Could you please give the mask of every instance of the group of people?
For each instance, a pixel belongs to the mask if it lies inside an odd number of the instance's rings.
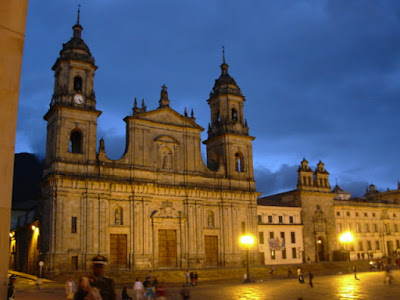
[[[189,270],[186,270],[185,275],[186,282],[185,285],[188,286],[193,286],[193,287],[197,285],[198,280],[198,276],[197,272],[193,272],[193,271],[189,273]]]
[[[105,267],[107,264],[107,259],[103,256],[99,255],[94,257],[92,261],[93,265],[93,274],[86,276],[81,276],[79,281],[77,286],[71,277],[65,282],[65,290],[67,299],[80,300],[116,300],[114,281],[112,279],[105,277]]]
[[[157,299],[162,300],[166,299],[167,295],[167,290],[164,284],[160,284],[157,279],[158,278],[153,277],[151,271],[149,271],[143,284],[137,277],[133,286],[133,290],[136,298],[136,300],[144,300],[144,299],[148,300]],[[124,287],[122,294],[122,300],[130,300],[132,299],[127,293],[126,287]]]
[[[300,266],[297,270],[297,272],[299,283],[304,284],[305,282],[303,269]],[[313,281],[312,283],[314,276],[313,274],[310,270],[308,275],[309,279],[309,283],[310,287],[313,287]],[[291,274],[291,271],[290,272]]]

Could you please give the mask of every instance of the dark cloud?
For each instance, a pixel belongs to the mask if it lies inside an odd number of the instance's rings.
[[[108,1],[82,1],[81,20],[84,29],[83,37],[89,46],[99,66],[95,79],[98,108],[104,112],[98,121],[99,135],[105,137],[108,156],[119,159],[125,148],[125,125],[122,119],[131,112],[134,97],[145,98],[149,110],[158,107],[160,87],[164,83],[168,86],[172,107],[181,113],[185,107],[194,108],[197,122],[206,129],[210,118],[206,100],[215,78],[219,77],[221,58],[220,46],[225,45],[230,71],[246,96],[245,113],[252,135],[256,136],[253,149],[257,186],[261,192],[273,190],[263,185],[273,184],[275,190],[294,187],[296,180],[290,185],[281,176],[297,177],[284,166],[297,166],[304,156],[314,165],[320,160],[324,161],[333,178],[343,178],[343,183],[359,188],[365,182],[373,182],[382,187],[393,187],[399,178],[400,162],[397,151],[400,146],[398,135],[400,99],[400,3],[396,1],[348,1],[344,0],[304,1],[285,0],[279,1],[214,1],[206,4],[202,1]],[[44,153],[45,130],[46,125],[41,117],[46,113],[53,89],[53,75],[51,68],[62,46],[71,37],[76,7],[69,1],[53,1],[44,5],[34,2],[29,5],[21,87],[16,151],[29,151]]]

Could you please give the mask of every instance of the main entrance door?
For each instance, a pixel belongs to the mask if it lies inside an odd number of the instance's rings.
[[[125,234],[111,234],[110,237],[110,263],[112,268],[126,268],[127,266],[127,235]]]
[[[159,264],[160,267],[164,267],[175,268],[177,265],[177,249],[176,230],[164,229],[160,229],[158,232],[158,242]]]
[[[218,266],[218,236],[206,235],[205,236],[205,254],[206,258],[205,263],[206,266]]]
[[[318,260],[320,261],[324,261],[325,259],[325,255],[324,242],[323,238],[319,237],[317,240],[317,250]]]

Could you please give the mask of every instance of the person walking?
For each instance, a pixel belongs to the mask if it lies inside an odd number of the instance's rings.
[[[185,285],[188,286],[190,285],[189,279],[190,273],[189,275],[189,270],[186,270],[185,275],[186,282]]]
[[[85,276],[81,276],[80,280],[79,281],[77,291],[74,296],[73,300],[102,300],[99,289],[90,285],[90,282],[89,277]]]
[[[195,281],[195,285],[197,285],[198,281],[198,276],[197,272],[195,272],[194,277]]]
[[[385,271],[384,284],[386,283],[386,280],[390,286],[393,278],[392,271],[389,266],[387,266]]]
[[[297,272],[299,283],[304,283],[304,277],[302,268],[299,267],[297,271]]]
[[[99,288],[102,300],[116,300],[114,281],[113,279],[105,277],[105,271],[107,263],[107,259],[103,255],[98,255],[92,259],[93,267],[93,286]]]
[[[67,298],[68,299],[73,299],[76,291],[76,286],[75,281],[71,278],[73,277],[69,277],[65,284],[65,290]]]
[[[314,276],[312,272],[310,270],[309,273],[309,284],[311,288],[313,288],[313,284],[312,281]]]
[[[275,275],[274,274],[274,270],[275,272],[274,267],[271,267],[269,274],[271,276]]]
[[[182,297],[183,300],[187,300],[190,299],[190,288],[189,290],[188,286],[184,286],[181,290],[180,293]]]
[[[359,280],[357,277],[357,268],[356,264],[353,264],[354,279]]]
[[[133,288],[136,298],[136,300],[143,300],[144,288],[143,284],[140,282],[138,278],[136,278],[136,280],[133,286]]]
[[[16,282],[16,277],[15,275],[11,275],[9,278],[9,281],[7,293],[7,300],[14,300],[15,295],[16,291],[14,286],[15,280]]]
[[[128,295],[127,290],[127,289],[124,285],[122,292],[122,300],[132,300],[132,298]]]
[[[288,269],[288,278],[292,277],[293,275],[292,271],[289,267]]]

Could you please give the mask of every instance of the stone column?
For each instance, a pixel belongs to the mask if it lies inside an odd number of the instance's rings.
[[[0,182],[0,249],[9,249],[9,236],[11,207],[12,187],[16,129],[18,101],[23,50],[25,33],[25,28],[28,0],[2,0],[0,3],[0,76],[0,135],[2,138],[0,141],[0,170],[2,170],[2,179]],[[9,262],[9,255],[0,255],[0,295],[6,295],[7,287],[7,274]]]

